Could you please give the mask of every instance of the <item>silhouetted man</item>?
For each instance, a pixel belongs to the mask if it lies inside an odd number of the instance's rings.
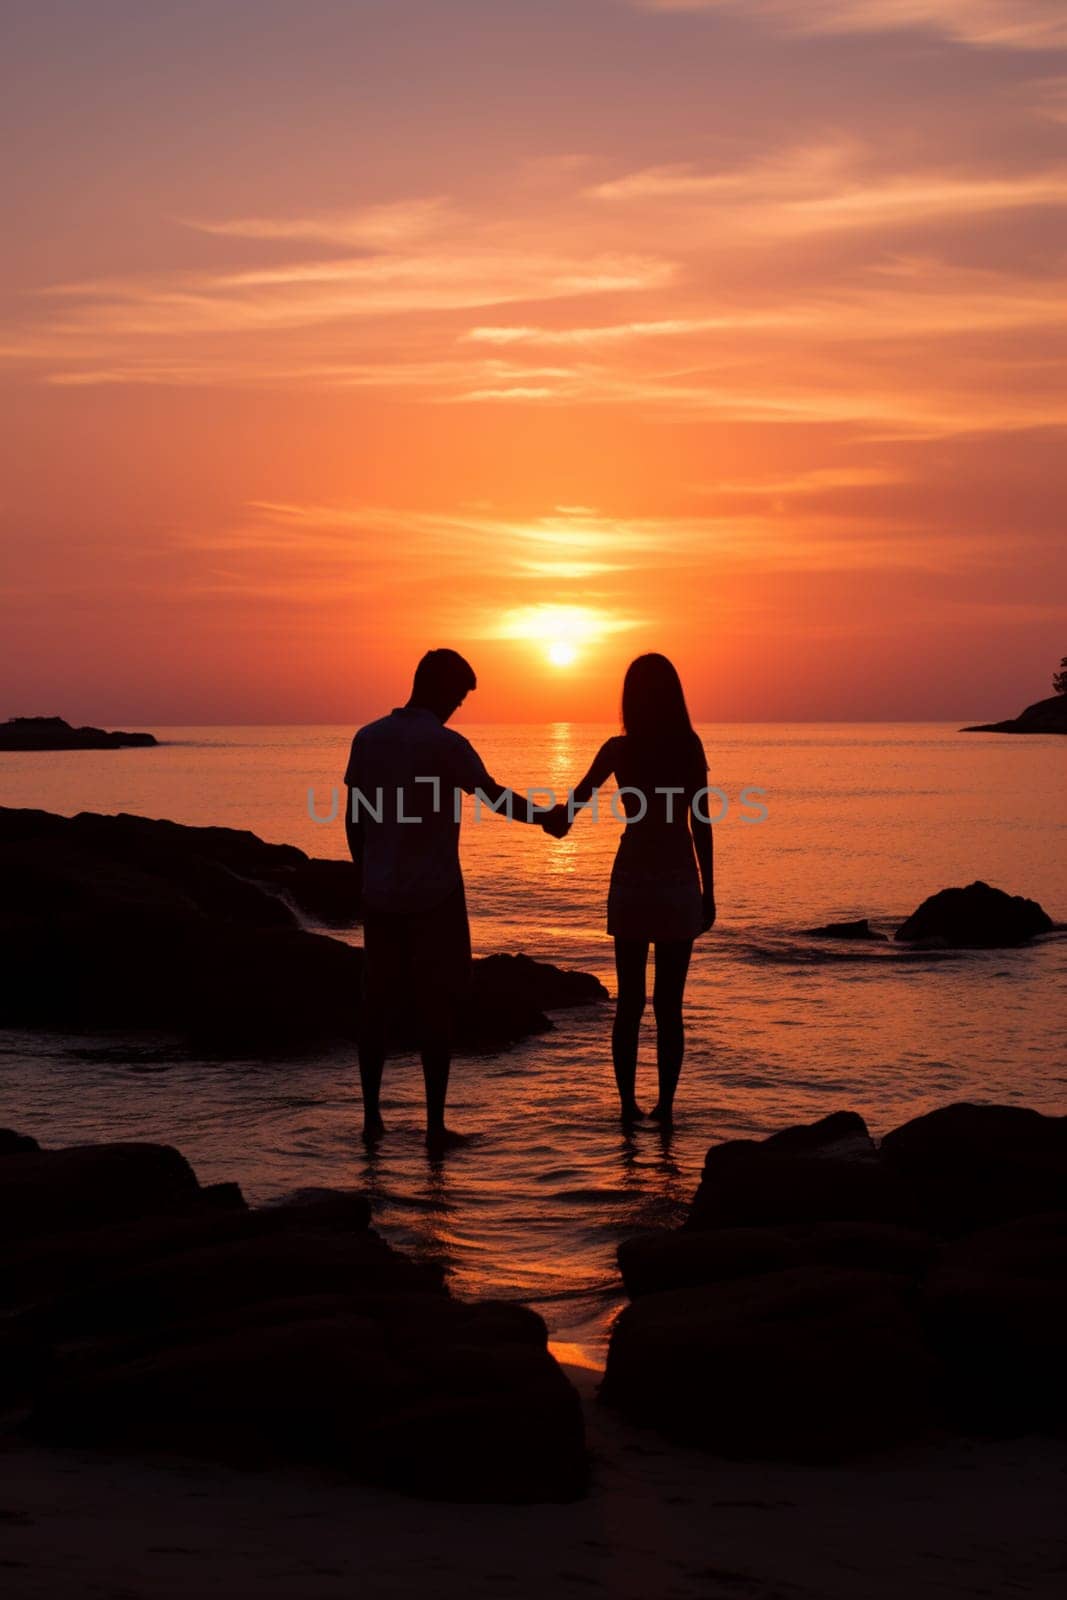
[[[371,1143],[385,1131],[380,1111],[381,1080],[391,1033],[402,1016],[421,1054],[426,1094],[427,1144],[438,1149],[462,1138],[445,1127],[445,1109],[454,1029],[470,978],[471,944],[458,848],[462,793],[477,793],[490,805],[525,823],[541,823],[547,813],[493,780],[470,743],[445,724],[477,684],[473,670],[464,658],[451,649],[434,649],[419,661],[408,703],[356,732],[344,781],[348,787],[346,825],[349,848],[360,875],[364,936],[364,986],[359,1038],[359,1061],[364,1107],[364,1138]]]

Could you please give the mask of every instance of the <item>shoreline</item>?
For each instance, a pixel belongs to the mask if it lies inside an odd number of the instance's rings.
[[[69,1600],[91,1593],[165,1600],[331,1600],[357,1593],[371,1600],[419,1591],[441,1599],[527,1600],[599,1592],[628,1600],[760,1597],[764,1600],[943,1600],[1020,1590],[1034,1600],[1058,1600],[1063,1465],[1056,1440],[1029,1438],[992,1442],[936,1441],[835,1468],[730,1461],[665,1444],[658,1434],[624,1423],[595,1399],[596,1374],[568,1366],[566,1374],[580,1392],[593,1460],[592,1490],[584,1502],[527,1506],[462,1505],[419,1500],[346,1482],[333,1474],[275,1470],[247,1473],[175,1458],[134,1459],[70,1450],[0,1446],[0,1507],[6,1592],[14,1600]]]

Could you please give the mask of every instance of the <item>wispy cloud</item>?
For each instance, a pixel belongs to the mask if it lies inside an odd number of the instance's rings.
[[[908,172],[887,173],[873,164],[872,153],[849,142],[797,149],[738,168],[711,170],[687,164],[643,168],[593,186],[586,191],[592,198],[612,204],[661,205],[697,209],[704,215],[759,234],[801,236],[914,225],[940,219],[958,222],[1025,208],[1061,207],[1067,204],[1067,166],[1007,174],[942,171],[928,167]]]
[[[632,580],[648,570],[649,551],[654,550],[657,569],[683,572],[712,558],[722,572],[759,568],[770,560],[792,571],[834,571],[888,562],[925,570],[951,570],[962,562],[993,556],[1000,542],[970,539],[962,549],[958,538],[929,529],[900,530],[886,514],[872,511],[865,519],[852,510],[836,524],[825,505],[808,521],[799,511],[787,521],[758,509],[723,514],[641,517],[556,511],[528,518],[492,511],[427,512],[410,508],[252,502],[238,524],[214,533],[195,532],[185,542],[234,557],[245,551],[254,562],[292,559],[294,572],[312,570],[316,585],[328,571],[392,584],[401,573],[421,571],[420,550],[437,554],[447,547],[455,583],[461,587],[473,574],[499,598],[501,578],[522,585],[527,596],[506,615],[531,618],[546,611],[579,610],[584,600],[603,610],[624,595],[633,596]],[[857,468],[824,477],[823,489],[839,479],[873,484],[874,477]],[[587,566],[595,573],[599,584],[576,595],[571,583],[588,578]],[[619,628],[630,626],[622,609],[614,609]],[[499,616],[485,624],[498,629]],[[426,581],[439,587],[433,571]],[[804,487],[816,488],[818,474]]]
[[[390,202],[353,211],[302,217],[252,217],[215,220],[191,218],[181,218],[184,225],[201,232],[217,236],[272,241],[304,241],[381,249],[404,245],[440,232],[445,223],[460,221],[451,202],[445,195]]]
[[[86,280],[54,286],[47,293],[70,308],[49,322],[52,335],[101,334],[135,336],[265,331],[310,326],[350,319],[452,311],[519,301],[532,302],[666,286],[674,274],[673,264],[657,257],[602,254],[587,258],[487,249],[468,253],[433,252],[292,262],[268,267],[229,271]]]
[[[463,335],[465,342],[503,349],[531,346],[590,349],[734,335],[749,340],[763,336],[775,340],[816,335],[831,342],[910,340],[920,336],[941,336],[1067,325],[1067,285],[1037,281],[1005,273],[957,268],[933,258],[902,258],[882,265],[869,283],[799,300],[776,298],[766,305],[721,306],[713,313],[655,320],[571,326],[490,324],[476,326]]]
[[[970,45],[1027,50],[1067,48],[1067,21],[1061,0],[629,0],[640,9],[663,12],[728,12],[758,17],[800,34],[858,34],[910,30],[929,30]]]

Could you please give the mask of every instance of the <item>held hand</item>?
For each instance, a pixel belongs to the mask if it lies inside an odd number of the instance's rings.
[[[571,826],[571,820],[568,813],[568,807],[564,804],[559,804],[547,811],[541,819],[541,825],[545,832],[560,841],[565,837]]]
[[[709,931],[715,924],[717,912],[713,893],[705,892],[702,898],[703,931]]]

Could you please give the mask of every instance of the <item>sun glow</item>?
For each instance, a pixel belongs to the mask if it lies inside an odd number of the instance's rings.
[[[601,609],[586,606],[545,604],[516,608],[496,620],[493,637],[529,642],[553,668],[567,669],[586,656],[590,648],[616,633],[633,627],[632,619],[613,617]]]
[[[552,665],[559,667],[567,667],[573,664],[577,656],[577,650],[573,643],[566,640],[554,640],[549,645],[547,651],[547,658]]]

